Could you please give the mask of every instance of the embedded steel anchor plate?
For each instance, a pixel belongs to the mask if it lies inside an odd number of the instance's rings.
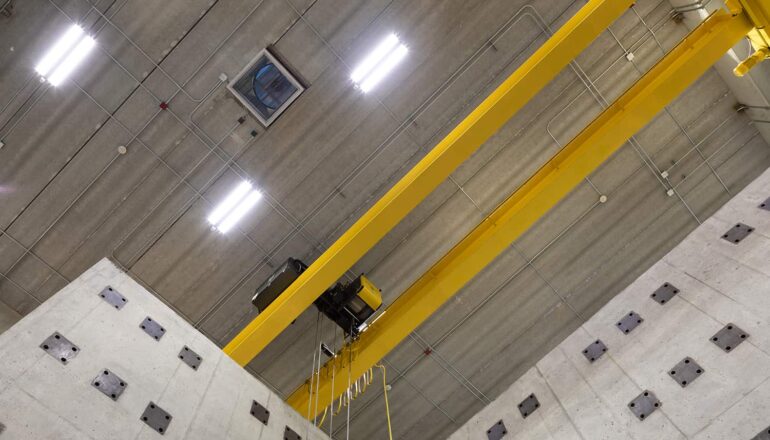
[[[754,231],[753,227],[746,225],[742,223],[738,223],[732,227],[732,228],[722,235],[722,239],[723,239],[734,244],[738,243],[748,236],[750,233]]]
[[[285,428],[284,436],[284,440],[300,440],[303,438],[293,430],[287,426]]]
[[[616,324],[619,330],[626,334],[630,333],[633,330],[640,324],[644,321],[642,317],[635,312],[632,311],[622,317]]]
[[[518,405],[519,410],[524,419],[526,418],[534,412],[540,405],[538,400],[534,394],[531,394],[520,403]]]
[[[163,435],[167,430],[172,418],[172,416],[164,410],[152,402],[150,402],[142,414],[141,419],[143,421],[154,430]]]
[[[669,376],[679,384],[683,388],[687,386],[700,376],[704,371],[702,367],[690,357],[686,357],[669,371]]]
[[[158,323],[150,317],[146,317],[144,321],[140,324],[140,328],[157,341],[164,335],[166,330]]]
[[[750,335],[732,323],[729,323],[710,338],[712,342],[726,352],[730,352],[737,346],[750,336]]]
[[[657,398],[651,391],[645,390],[628,404],[629,408],[639,420],[644,420],[661,405],[660,401]]]
[[[770,211],[770,198],[767,199],[759,205],[759,208],[768,211]]]
[[[252,404],[250,414],[265,425],[267,426],[270,414],[269,410],[256,401],[253,401]]]
[[[96,376],[92,382],[92,386],[93,386],[108,397],[116,401],[124,391],[127,385],[127,383],[108,369],[104,369]]]
[[[607,350],[607,346],[600,340],[598,339],[583,350],[583,354],[589,362],[593,363],[603,355]]]
[[[768,427],[763,430],[756,435],[750,440],[770,440],[770,427]],[[1,433],[3,431],[1,430],[0,430]]]
[[[651,298],[657,302],[662,305],[668,302],[674,296],[679,293],[679,289],[667,282],[655,291],[655,292],[651,294]]]
[[[112,306],[116,309],[120,310],[127,303],[127,299],[121,294],[116,290],[109,286],[108,286],[99,293],[99,296],[106,302]]]
[[[190,349],[185,345],[180,352],[178,356],[183,362],[189,366],[194,370],[197,370],[201,363],[202,359],[199,355]]]
[[[499,440],[503,438],[507,433],[507,429],[504,424],[502,420],[500,420],[487,430],[487,436],[488,440]]]
[[[58,332],[55,332],[40,344],[40,348],[63,364],[67,364],[71,360],[77,356],[79,352],[79,348]]]

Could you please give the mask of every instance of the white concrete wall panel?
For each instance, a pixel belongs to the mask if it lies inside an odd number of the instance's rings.
[[[751,439],[770,428],[770,237],[770,211],[759,208],[770,196],[770,173],[769,169],[689,235],[667,255],[620,293],[540,361],[506,391],[451,436],[452,440],[487,439],[487,429],[502,419],[509,433],[503,439],[709,439]],[[730,322],[750,334],[747,339],[729,352],[723,351],[709,339]],[[703,369],[703,374],[684,387],[671,378],[669,371],[686,356],[693,358]],[[644,390],[652,390],[662,405],[644,420],[638,420],[627,405]],[[739,222],[753,227],[754,231],[737,244],[721,239],[724,233]],[[636,329],[626,335],[616,328],[617,321],[632,310],[644,319]],[[595,339],[601,339],[608,347],[607,353],[592,364],[581,353]],[[677,287],[680,292],[663,305],[649,296],[666,281]],[[542,405],[527,418],[522,417],[516,405],[531,393],[535,394]]]
[[[304,438],[311,440],[329,438],[285,404],[282,399],[235,363],[214,344],[137,283],[107,260],[102,260],[0,336],[0,423],[7,427],[0,434],[1,439],[239,439],[283,440],[286,425]],[[43,351],[39,345],[56,330],[80,348],[77,356],[64,365]],[[108,369],[128,383],[123,394],[114,402],[92,386],[91,381],[104,369]],[[162,436],[139,419],[151,401],[171,414],[172,421]],[[98,296],[107,285],[119,291],[129,301],[118,311]],[[149,315],[166,329],[158,342],[141,330],[140,324]],[[201,356],[202,362],[196,371],[181,361],[177,356],[185,345]],[[249,413],[254,399],[271,411],[267,427]]]

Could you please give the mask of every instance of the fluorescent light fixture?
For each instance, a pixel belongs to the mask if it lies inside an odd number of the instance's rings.
[[[351,80],[365,93],[369,92],[379,83],[405,58],[408,53],[407,47],[401,43],[396,34],[390,34],[376,46],[370,54],[355,68],[351,74]]]
[[[232,229],[256,204],[262,197],[261,191],[255,190],[249,182],[244,181],[237,186],[214,210],[207,218],[208,222],[217,230],[222,233],[225,233]]]
[[[78,67],[95,45],[95,40],[89,36],[85,34],[83,29],[77,25],[72,25],[65,33],[44,56],[35,68],[38,74],[45,78],[51,85],[56,86],[60,84]]]

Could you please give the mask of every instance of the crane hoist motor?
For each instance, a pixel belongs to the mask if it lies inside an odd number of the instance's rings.
[[[381,292],[362,274],[354,280],[347,283],[337,283],[328,289],[318,298],[313,302],[317,309],[344,330],[347,334],[355,336],[360,332],[367,319],[371,317],[379,308],[382,303]],[[263,283],[256,290],[252,302],[261,313],[274,301],[309,267],[298,259],[290,258],[282,265]]]

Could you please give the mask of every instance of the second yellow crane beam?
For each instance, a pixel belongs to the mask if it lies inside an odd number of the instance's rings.
[[[247,364],[273,340],[367,252],[496,132],[614,21],[633,4],[635,0],[589,0],[586,4],[488,97],[475,109],[326,251],[284,292],[226,345],[224,351],[242,366]]]
[[[310,419],[346,391],[349,377],[358,378],[394,348],[539,219],[575,188],[580,182],[606,160],[668,104],[693,83],[754,27],[744,13],[733,15],[720,10],[709,17],[624,94],[508,198],[487,218],[399,297],[356,341],[344,348],[338,357],[325,365],[313,386],[319,392],[311,394],[307,383],[297,389],[286,401],[301,414],[306,414],[311,407]]]

